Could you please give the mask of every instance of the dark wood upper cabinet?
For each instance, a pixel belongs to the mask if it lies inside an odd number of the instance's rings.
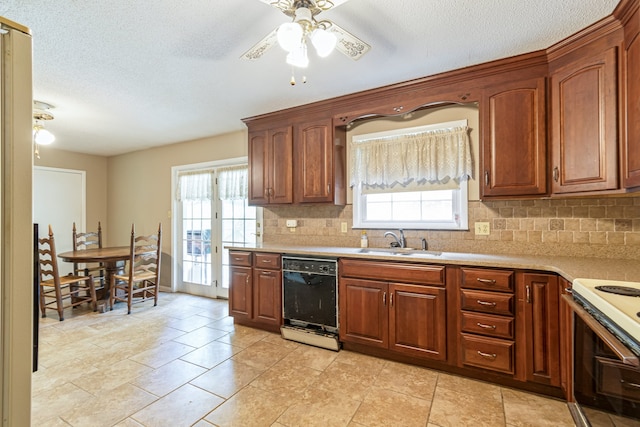
[[[253,130],[249,132],[248,150],[249,154],[249,194],[248,201],[250,205],[289,204],[293,202],[293,142],[291,125],[278,128],[261,130]]]
[[[340,128],[334,129],[332,118],[328,118],[294,125],[294,154],[295,164],[294,199],[296,203],[332,203],[343,206],[346,202],[345,169],[346,154],[345,147],[345,130]]]
[[[513,196],[537,196],[547,194],[546,175],[546,116],[545,77],[530,78],[492,86],[485,89],[480,110],[482,130],[481,155],[481,194],[483,198]]]
[[[243,119],[249,129],[250,205],[323,203],[342,205],[346,203],[346,129],[357,121],[375,117],[402,116],[420,109],[455,104],[478,103],[480,115],[480,144],[478,177],[481,198],[504,198],[617,194],[640,189],[640,0],[621,0],[614,13],[546,49],[434,75]]]
[[[623,185],[626,189],[640,186],[640,9],[638,5],[625,25],[624,29],[626,64],[625,70],[626,78],[625,94],[626,102],[626,132],[623,165]]]
[[[551,120],[552,124],[551,141],[552,161],[551,165],[552,191],[555,194],[609,190],[619,189],[618,169],[618,46],[612,46],[599,39],[567,55],[568,61],[562,59],[551,63]]]

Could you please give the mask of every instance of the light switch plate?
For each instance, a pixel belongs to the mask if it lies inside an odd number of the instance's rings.
[[[343,233],[347,233],[348,231],[348,226],[347,222],[341,222],[341,232]]]
[[[286,226],[289,228],[293,228],[297,227],[297,220],[293,219],[290,219],[286,220]]]
[[[490,233],[490,223],[488,222],[475,222],[475,235],[489,235]]]

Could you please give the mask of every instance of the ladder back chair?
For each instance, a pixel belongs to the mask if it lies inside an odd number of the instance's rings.
[[[74,251],[83,250],[94,248],[102,248],[102,235],[101,224],[99,221],[97,231],[79,233],[76,228],[76,223],[73,222],[72,238],[73,248]],[[74,275],[80,276],[82,275],[87,276],[91,275],[94,280],[94,284],[96,292],[100,291],[105,288],[106,283],[105,272],[105,266],[101,263],[80,263],[74,262],[73,267]],[[104,295],[105,300],[108,296]]]
[[[85,276],[79,276],[71,274],[64,276],[60,276],[58,268],[57,257],[54,238],[51,225],[49,225],[48,232],[48,237],[38,239],[39,246],[38,251],[40,283],[40,305],[42,317],[46,317],[46,310],[49,309],[57,311],[60,321],[64,321],[64,309],[70,307],[74,307],[84,303],[89,303],[96,312],[96,296],[93,279],[91,275]],[[69,301],[68,305],[65,301]]]
[[[158,234],[135,236],[135,225],[132,225],[130,244],[130,256],[126,267],[127,273],[112,275],[110,286],[110,310],[113,310],[114,303],[119,301],[127,303],[128,314],[131,314],[131,307],[136,297],[136,303],[145,301],[153,298],[155,307],[157,305],[159,290],[159,283],[161,260],[161,223],[159,223]]]

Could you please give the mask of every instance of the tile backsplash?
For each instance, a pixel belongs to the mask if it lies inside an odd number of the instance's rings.
[[[419,248],[423,237],[427,239],[430,250],[461,252],[590,257],[607,258],[640,259],[640,196],[630,197],[585,198],[469,202],[469,231],[449,231],[405,230],[407,246]],[[350,247],[359,247],[361,230],[352,228],[352,205],[340,206],[316,206],[270,207],[264,209],[264,243],[279,244]],[[367,230],[370,247],[388,247],[391,239],[382,237],[386,230]],[[490,222],[490,232],[489,236],[476,236],[474,232],[474,222]],[[286,219],[295,219],[299,222],[294,230],[286,227]],[[341,232],[341,223],[347,223],[347,233]]]

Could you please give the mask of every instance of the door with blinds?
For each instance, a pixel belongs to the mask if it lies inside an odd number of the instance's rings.
[[[241,246],[256,243],[259,236],[258,228],[260,223],[258,208],[247,206],[247,167],[244,163],[229,165],[201,165],[175,168],[176,197],[174,203],[174,229],[179,239],[175,239],[174,248],[174,275],[177,291],[215,298],[228,298],[229,279],[228,274],[228,251],[225,246]]]

